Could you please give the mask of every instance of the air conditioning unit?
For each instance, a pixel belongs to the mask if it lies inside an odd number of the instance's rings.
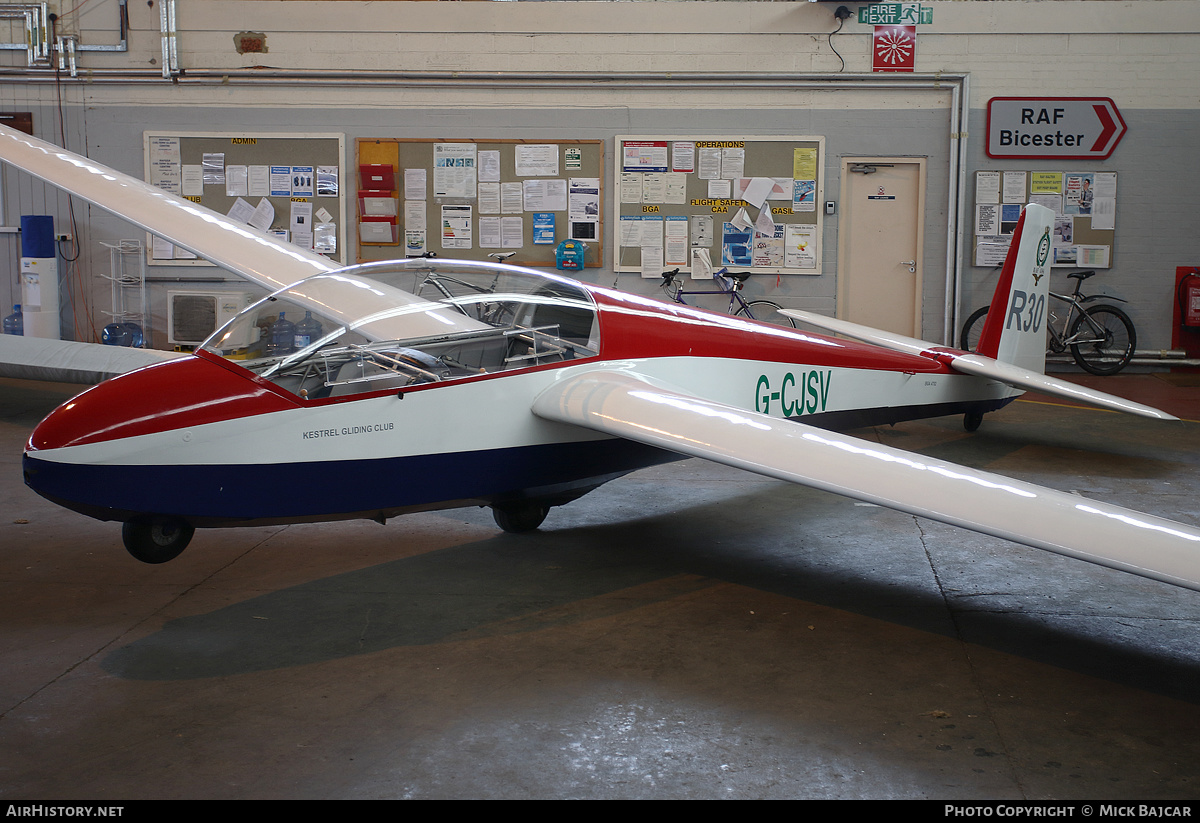
[[[195,290],[182,291],[168,290],[167,310],[168,339],[171,345],[197,346],[255,300],[252,293],[239,291]],[[251,340],[230,341],[232,349],[250,345]],[[256,328],[252,324],[246,331]]]

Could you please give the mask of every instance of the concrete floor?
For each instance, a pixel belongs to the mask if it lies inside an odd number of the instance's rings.
[[[1200,795],[1200,594],[696,460],[634,474],[552,513],[541,533],[520,538],[499,533],[484,510],[413,515],[382,526],[369,522],[199,532],[184,555],[163,567],[139,564],[121,548],[118,528],[62,510],[31,494],[20,481],[20,447],[35,423],[73,388],[0,380],[0,799],[271,798],[722,798],[1193,799]],[[1103,412],[1019,400],[967,436],[956,417],[858,432],[871,439],[1195,523],[1200,471],[1200,423],[1162,424]],[[1200,390],[1170,388],[1168,393],[1190,411]],[[1138,386],[1118,376],[1099,384],[1116,394]]]

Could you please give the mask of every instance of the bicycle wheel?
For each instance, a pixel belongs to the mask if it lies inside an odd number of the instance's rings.
[[[1136,334],[1132,322],[1122,310],[1112,305],[1100,305],[1089,309],[1075,320],[1070,331],[1072,357],[1081,368],[1095,375],[1109,375],[1117,373],[1131,361],[1136,345]]]
[[[984,320],[991,306],[984,306],[971,314],[963,325],[960,337],[960,349],[970,352],[976,352],[981,334],[985,325]]]
[[[794,319],[782,313],[780,306],[770,301],[762,300],[758,300],[749,302],[738,310],[734,315],[754,320],[764,321],[776,325],[793,328],[797,327]]]

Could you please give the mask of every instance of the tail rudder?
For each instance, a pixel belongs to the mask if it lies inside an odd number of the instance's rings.
[[[1028,204],[1023,211],[1012,240],[980,339],[977,352],[982,355],[1038,372],[1044,372],[1045,365],[1047,308],[1053,211],[1037,204]]]

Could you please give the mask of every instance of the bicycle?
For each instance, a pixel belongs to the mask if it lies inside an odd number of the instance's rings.
[[[1056,327],[1057,316],[1051,311],[1047,327],[1049,335],[1047,351],[1059,355],[1069,348],[1076,363],[1084,370],[1097,375],[1112,375],[1122,370],[1132,359],[1136,346],[1136,333],[1132,322],[1126,313],[1116,306],[1103,304],[1086,307],[1085,304],[1102,298],[1124,302],[1121,298],[1098,295],[1084,295],[1081,290],[1082,282],[1098,273],[1093,270],[1069,273],[1068,277],[1076,281],[1074,292],[1068,296],[1050,292],[1050,296],[1069,305],[1067,314]],[[990,306],[985,306],[972,313],[963,325],[959,348],[974,353],[984,324],[980,321],[988,314]]]
[[[688,305],[683,298],[687,295],[729,295],[728,313],[732,315],[766,322],[785,327],[797,328],[796,323],[791,317],[782,313],[782,308],[777,304],[767,300],[746,301],[740,293],[746,281],[753,272],[730,272],[726,267],[712,273],[716,290],[701,289],[693,290],[684,290],[684,284],[675,279],[680,275],[680,268],[675,269],[663,272],[661,286],[672,300],[683,305]]]
[[[455,295],[447,283],[481,295],[495,293],[502,273],[497,271],[490,286],[482,286],[442,273],[431,271],[417,287],[417,294],[421,296],[426,286],[432,286],[463,314],[494,326],[505,325],[514,318],[514,311],[511,302],[477,302],[473,304],[474,313],[470,312],[462,305],[454,302]],[[494,258],[498,263],[503,263],[516,254],[516,251],[489,253],[487,257]],[[430,260],[437,259],[437,253],[427,252],[419,256]]]

